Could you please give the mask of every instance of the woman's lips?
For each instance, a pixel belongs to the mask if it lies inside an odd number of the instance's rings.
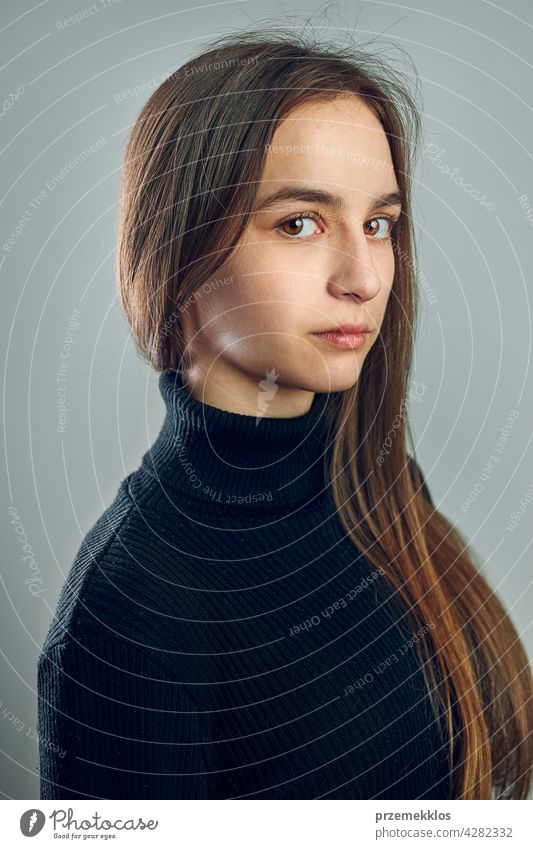
[[[339,331],[329,331],[325,332],[312,334],[337,348],[353,350],[362,347],[367,343],[368,331],[355,333],[350,333]]]

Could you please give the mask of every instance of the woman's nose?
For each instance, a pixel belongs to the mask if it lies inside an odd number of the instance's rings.
[[[335,255],[335,259],[333,263],[333,268],[328,281],[328,292],[336,298],[350,296],[365,301],[375,297],[379,292],[383,283],[382,279],[375,265],[374,259],[371,255],[372,252],[366,241],[366,237],[362,236],[354,247],[353,240],[348,248],[339,248]]]

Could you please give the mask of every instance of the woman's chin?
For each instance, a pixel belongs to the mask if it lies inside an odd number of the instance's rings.
[[[359,377],[360,369],[352,369],[351,374],[345,373],[341,375],[332,372],[327,373],[322,376],[314,375],[311,377],[307,376],[304,383],[305,388],[316,393],[328,393],[341,392],[350,389],[356,384]]]

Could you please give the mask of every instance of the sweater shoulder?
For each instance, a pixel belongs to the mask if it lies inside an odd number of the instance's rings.
[[[178,513],[169,517],[150,510],[146,507],[147,489],[133,493],[129,483],[136,475],[135,471],[122,482],[114,499],[83,538],[60,593],[55,613],[43,646],[43,652],[58,644],[64,644],[85,634],[104,634],[108,639],[121,638],[139,645],[160,645],[168,638],[162,633],[185,602],[179,578],[181,566],[187,560],[187,547],[193,544],[194,533],[185,526]]]
[[[134,515],[135,506],[128,492],[126,479],[120,485],[113,501],[103,512],[83,537],[59,594],[54,615],[45,639],[44,647],[49,650],[52,646],[68,641],[75,630],[92,582],[98,582],[98,577],[104,563],[108,560],[113,559],[116,546],[120,544],[121,534]]]

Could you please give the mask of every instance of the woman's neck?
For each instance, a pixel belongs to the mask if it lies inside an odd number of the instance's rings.
[[[313,391],[286,386],[278,382],[279,374],[274,368],[266,371],[262,377],[244,371],[219,358],[216,364],[210,364],[207,369],[200,363],[180,371],[183,388],[193,397],[204,404],[230,412],[262,418],[290,418],[303,415],[310,410],[314,397]]]

